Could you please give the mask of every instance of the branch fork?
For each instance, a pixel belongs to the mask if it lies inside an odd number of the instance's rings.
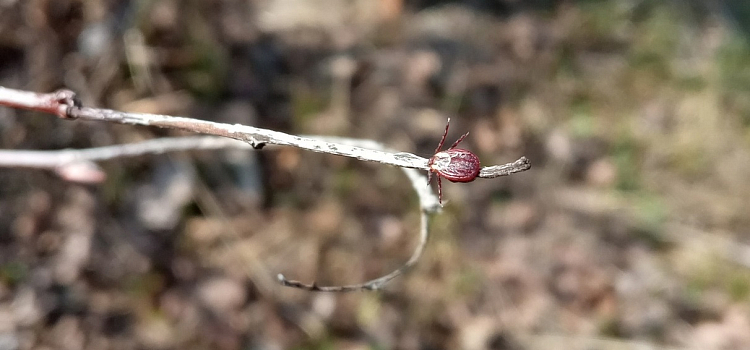
[[[314,282],[310,284],[288,279],[280,273],[277,278],[281,285],[311,291],[340,292],[380,290],[390,281],[411,268],[422,256],[429,237],[429,216],[439,211],[442,206],[430,187],[424,186],[427,177],[420,171],[430,171],[428,159],[410,153],[393,151],[374,141],[334,137],[308,136],[296,136],[275,131],[237,124],[232,125],[188,118],[153,114],[129,113],[105,109],[84,107],[73,91],[63,89],[52,93],[43,94],[0,87],[0,105],[52,114],[64,119],[75,119],[112,122],[123,124],[152,126],[184,130],[214,136],[163,138],[131,144],[76,150],[38,151],[0,150],[0,167],[22,167],[55,170],[66,179],[85,182],[95,182],[103,179],[103,173],[97,172],[96,161],[190,149],[246,148],[261,149],[267,145],[291,146],[311,151],[350,157],[400,167],[410,181],[418,196],[421,209],[420,239],[409,260],[397,269],[381,277],[358,284],[338,286],[321,286]],[[492,178],[509,175],[530,169],[530,162],[525,156],[511,163],[481,168],[478,178]]]

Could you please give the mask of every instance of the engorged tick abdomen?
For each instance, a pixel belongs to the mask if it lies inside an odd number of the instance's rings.
[[[478,157],[469,150],[455,148],[440,152],[435,155],[435,161],[432,168],[440,175],[452,182],[472,182],[478,175],[481,167]]]

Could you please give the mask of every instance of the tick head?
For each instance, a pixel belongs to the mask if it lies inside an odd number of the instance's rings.
[[[448,167],[451,161],[451,155],[445,151],[442,151],[437,153],[431,158],[429,163],[430,169],[439,173],[441,169],[444,169]]]

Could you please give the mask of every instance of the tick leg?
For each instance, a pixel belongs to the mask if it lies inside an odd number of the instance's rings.
[[[462,136],[454,143],[453,144],[450,148],[451,149],[455,148],[455,147],[469,135],[469,131]]]
[[[436,153],[435,154],[439,152],[443,145],[448,132],[450,120],[450,118],[448,118],[448,119],[444,133],[439,144],[434,153]]]
[[[431,183],[432,171],[430,170],[428,170],[428,181],[427,185],[429,186]]]
[[[439,199],[439,203],[442,207],[442,189],[441,178],[438,174],[437,178],[438,188]]]

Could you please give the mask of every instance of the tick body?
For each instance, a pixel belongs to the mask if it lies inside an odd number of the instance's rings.
[[[468,132],[462,136],[448,149],[444,151],[440,151],[444,143],[449,128],[450,118],[449,118],[442,138],[433,156],[429,159],[428,164],[429,169],[428,176],[428,184],[431,180],[433,171],[437,176],[439,201],[442,206],[442,191],[441,176],[452,182],[471,182],[477,177],[481,169],[480,162],[477,156],[470,151],[464,149],[456,148],[463,139],[468,136]]]

